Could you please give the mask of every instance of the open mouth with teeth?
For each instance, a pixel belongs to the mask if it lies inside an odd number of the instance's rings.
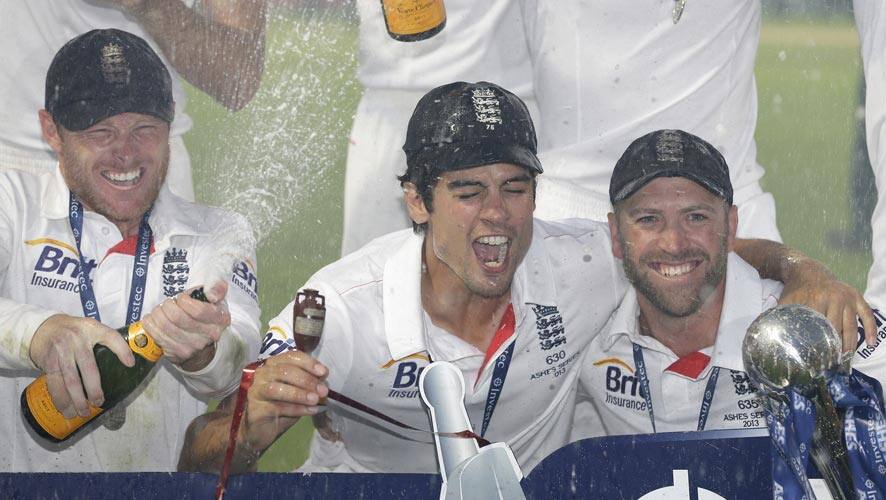
[[[495,271],[504,268],[507,261],[510,240],[508,237],[499,235],[483,236],[473,241],[472,246],[475,254],[483,267],[488,270]]]
[[[692,261],[676,264],[657,262],[652,262],[647,265],[657,273],[667,278],[677,278],[691,272],[701,264],[702,260],[692,260]]]
[[[101,171],[101,176],[112,185],[120,187],[127,187],[136,185],[141,178],[142,172],[139,168],[125,172],[107,171]]]

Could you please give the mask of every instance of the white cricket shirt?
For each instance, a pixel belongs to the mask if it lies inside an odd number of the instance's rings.
[[[15,170],[0,171],[0,395],[6,403],[0,407],[0,421],[6,433],[5,450],[0,455],[0,472],[106,472],[175,471],[187,424],[206,410],[205,398],[223,396],[238,386],[241,367],[258,353],[260,341],[254,258],[239,263],[232,277],[226,298],[231,314],[232,325],[222,333],[215,358],[202,371],[186,373],[162,359],[152,377],[128,407],[126,424],[115,432],[99,426],[60,451],[44,448],[29,434],[20,414],[19,399],[22,390],[39,375],[27,353],[33,334],[46,318],[56,313],[84,316],[77,285],[80,266],[68,218],[69,192],[58,168],[52,173],[34,175]],[[204,282],[205,274],[217,257],[219,242],[230,241],[225,232],[246,223],[234,223],[235,214],[183,201],[162,188],[148,221],[154,233],[153,251],[150,255],[143,307],[144,315],[169,297]],[[85,212],[81,248],[91,276],[102,322],[114,328],[125,324],[134,259],[116,226],[95,212]]]
[[[580,406],[573,440],[596,436],[652,433],[653,429],[646,400],[640,392],[641,382],[634,356],[633,343],[641,347],[648,375],[656,432],[681,432],[698,430],[702,402],[715,368],[719,370],[704,430],[766,427],[762,406],[744,369],[742,344],[748,327],[762,312],[776,305],[783,288],[781,283],[761,278],[751,266],[732,252],[728,258],[725,296],[715,345],[700,351],[711,358],[700,370],[699,355],[690,355],[681,359],[655,339],[638,333],[637,319],[639,314],[636,291],[631,287],[603,333],[593,340],[583,363],[578,400]],[[886,384],[886,366],[883,362],[886,350],[880,347],[886,337],[886,318],[880,311],[874,310],[878,330],[876,345],[869,347],[863,343],[864,331],[859,322],[859,343],[851,366]]]
[[[853,4],[856,23],[860,38],[866,86],[865,116],[867,145],[871,164],[874,172],[877,186],[878,200],[871,220],[873,264],[869,272],[865,296],[867,300],[876,304],[886,304],[886,196],[882,195],[886,192],[886,5],[880,0],[854,0]]]
[[[465,405],[474,431],[480,433],[492,372],[491,362],[480,371],[484,353],[431,323],[421,306],[420,291],[422,237],[405,230],[389,234],[319,271],[304,287],[318,289],[326,298],[326,321],[323,336],[315,356],[329,368],[328,387],[423,432],[405,430],[330,401],[328,413],[343,441],[333,444],[315,435],[310,458],[304,469],[371,472],[438,472],[429,419],[418,393],[418,374],[430,359],[451,361],[462,370],[466,383]],[[612,255],[606,225],[577,220],[564,224],[535,221],[532,244],[514,277],[511,293],[516,322],[514,334],[495,351],[492,360],[503,352],[512,340],[516,342],[511,364],[485,437],[491,441],[504,441],[511,447],[524,472],[566,442],[570,432],[580,355],[606,322],[624,290],[625,282]],[[292,303],[270,322],[270,330],[262,347],[262,356],[276,354],[291,345]]]
[[[744,370],[741,347],[748,326],[763,311],[775,306],[782,289],[781,283],[761,278],[751,266],[734,254],[728,256],[725,296],[715,345],[703,351],[711,360],[698,372],[700,364],[687,357],[681,361],[672,351],[652,337],[639,334],[637,323],[639,312],[636,291],[631,287],[604,333],[593,340],[584,361],[580,382],[583,392],[587,392],[600,417],[602,429],[588,428],[588,424],[576,422],[576,439],[598,435],[644,434],[653,432],[647,404],[640,391],[641,384],[633,352],[633,343],[640,345],[648,375],[656,432],[697,431],[701,405],[708,382],[715,367],[720,367],[705,430],[765,427],[763,408]]]

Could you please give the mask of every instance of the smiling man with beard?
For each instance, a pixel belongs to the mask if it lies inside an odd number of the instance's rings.
[[[46,78],[45,109],[38,111],[44,139],[60,158],[57,172],[38,174],[9,169],[0,174],[0,390],[5,401],[0,419],[8,433],[8,449],[0,457],[0,470],[7,472],[74,472],[171,471],[188,422],[205,410],[208,398],[224,396],[238,385],[240,367],[258,353],[259,308],[245,280],[213,274],[233,232],[242,231],[235,245],[244,261],[254,260],[254,245],[248,225],[236,214],[186,202],[162,187],[169,164],[169,126],[174,114],[170,75],[160,59],[144,40],[126,32],[110,29],[90,31],[69,41],[54,57]],[[112,328],[139,321],[164,351],[159,367],[132,400],[105,413],[79,436],[60,445],[51,445],[27,430],[17,403],[22,390],[42,372],[53,402],[66,418],[88,415],[105,400],[92,347],[102,343],[129,367],[136,362],[127,342]],[[203,284],[209,304],[191,298],[186,291]],[[239,263],[243,275],[254,264]]]
[[[701,138],[680,130],[658,130],[633,141],[616,164],[609,189],[614,212],[608,215],[614,256],[622,260],[626,276],[632,285],[604,331],[592,341],[580,380],[581,394],[588,393],[592,411],[580,405],[574,438],[608,435],[765,427],[763,407],[744,371],[741,348],[748,326],[761,313],[777,304],[783,289],[782,283],[762,278],[752,266],[734,253],[738,216],[726,161],[717,150]],[[876,370],[873,357],[855,357],[860,369]],[[855,328],[844,341],[855,347]],[[876,350],[862,345],[860,350]]]

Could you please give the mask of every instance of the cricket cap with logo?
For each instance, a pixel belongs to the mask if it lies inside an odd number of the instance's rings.
[[[521,166],[535,173],[542,173],[542,166],[537,157],[537,141],[534,126],[526,105],[514,94],[495,84],[486,82],[469,83],[455,82],[435,88],[420,98],[409,122],[403,151],[406,153],[408,172],[417,170],[438,172],[459,170],[497,163],[509,163]]]
[[[174,106],[171,77],[163,62],[145,40],[133,34],[117,29],[96,29],[80,35],[66,43],[56,54],[47,73],[45,87],[45,108],[55,121],[67,129],[74,131],[84,130],[105,119],[118,114],[129,112],[151,115],[169,124],[174,118]]]
[[[629,197],[653,180],[660,177],[682,177],[693,181],[724,200],[731,205],[733,201],[733,190],[726,161],[718,150],[703,139],[682,130],[658,130],[640,137],[631,143],[616,164],[611,177],[609,191],[610,201],[614,205]]]

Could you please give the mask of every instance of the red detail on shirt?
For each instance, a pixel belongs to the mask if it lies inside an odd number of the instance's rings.
[[[106,254],[106,257],[114,253],[135,256],[136,249],[138,238],[138,233],[122,240],[108,250]],[[155,250],[153,240],[152,239],[149,251],[149,254],[153,254]]]
[[[710,362],[711,357],[701,352],[694,352],[679,359],[666,368],[666,371],[670,371],[695,380],[704,370]]]
[[[515,328],[515,316],[512,304],[509,304],[492,339],[490,344],[487,349],[482,363],[477,375],[477,381],[479,381],[480,375],[488,362],[500,347],[503,344],[514,334]]]

